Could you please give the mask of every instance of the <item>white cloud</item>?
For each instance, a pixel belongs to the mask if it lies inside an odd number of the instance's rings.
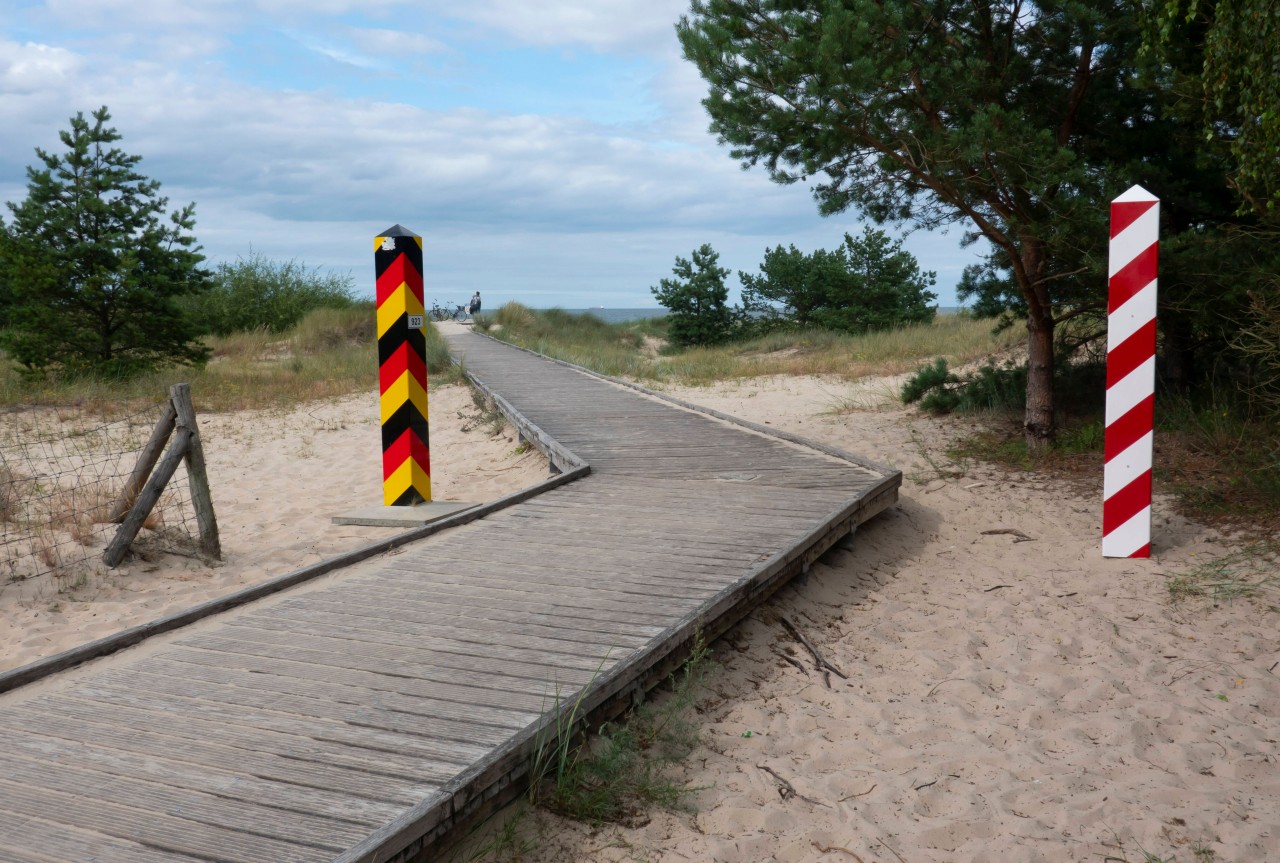
[[[559,0],[555,2],[531,3],[526,0],[479,0],[462,4],[431,3],[432,7],[503,33],[517,42],[542,46],[583,45],[598,51],[650,51],[666,42],[674,42],[673,26],[679,16],[688,10],[687,0]]]
[[[68,80],[82,68],[83,64],[80,57],[64,48],[31,42],[21,44],[0,40],[0,94],[34,94],[62,88]]]
[[[398,30],[362,27],[349,27],[344,29],[344,33],[361,51],[383,57],[416,57],[439,54],[450,53],[451,49],[443,42],[421,33]]]

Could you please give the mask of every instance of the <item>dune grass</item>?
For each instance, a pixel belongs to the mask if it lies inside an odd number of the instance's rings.
[[[483,315],[475,321],[475,329],[513,344],[584,366],[604,374],[638,379],[645,377],[648,364],[643,352],[646,334],[639,323],[608,324],[590,313],[576,314],[557,309],[536,311],[512,301],[491,314]]]
[[[819,330],[780,331],[752,339],[718,346],[675,351],[665,346],[665,327],[661,318],[610,325],[589,314],[579,315],[557,310],[536,311],[512,302],[479,322],[478,328],[496,337],[606,374],[644,381],[701,385],[721,380],[769,375],[829,375],[850,380],[911,372],[925,359],[943,355],[959,366],[1017,346],[1022,337],[1015,329],[993,335],[991,322],[958,315],[941,316],[931,323],[854,336]]]
[[[1168,588],[1171,599],[1178,601],[1204,597],[1214,603],[1230,602],[1238,598],[1263,597],[1273,606],[1280,594],[1280,539],[1273,537],[1266,540],[1250,543],[1223,556],[1204,562],[1180,574],[1169,582]]]
[[[376,389],[378,380],[375,313],[371,303],[344,309],[323,308],[312,311],[291,329],[278,334],[262,329],[206,339],[214,355],[205,367],[167,366],[129,380],[26,378],[9,363],[0,368],[0,406],[31,403],[78,404],[87,407],[153,402],[165,399],[170,384],[189,381],[198,411],[227,411],[284,406]],[[458,379],[444,341],[430,324],[425,331],[428,372],[437,383]]]

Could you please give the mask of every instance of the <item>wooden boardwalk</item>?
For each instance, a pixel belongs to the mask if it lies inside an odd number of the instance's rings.
[[[583,705],[592,709],[656,682],[700,628],[716,634],[854,527],[896,500],[900,473],[680,406],[467,332],[450,336],[454,351],[564,472],[537,495],[503,501],[390,553],[316,577],[281,579],[279,592],[230,609],[227,601],[79,654],[0,676],[0,794],[0,862],[307,863],[430,859],[430,844],[517,789],[538,729],[587,687]]]

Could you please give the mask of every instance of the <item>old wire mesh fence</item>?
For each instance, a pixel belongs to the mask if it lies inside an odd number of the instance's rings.
[[[130,547],[142,555],[162,553],[219,557],[216,528],[205,482],[201,507],[193,502],[193,472],[203,481],[203,460],[187,385],[175,385],[163,404],[142,407],[124,402],[87,405],[26,405],[0,410],[0,586],[53,580],[59,592],[89,583],[109,565],[102,557],[121,533],[121,522],[134,514],[133,534],[115,551],[114,566]],[[171,473],[162,484],[149,465],[142,471],[149,446],[162,448],[170,436],[169,450],[159,464]],[[146,490],[152,498],[145,512],[135,506]],[[179,405],[188,416],[177,420]]]

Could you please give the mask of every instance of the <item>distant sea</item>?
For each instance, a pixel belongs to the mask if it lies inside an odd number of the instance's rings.
[[[665,316],[668,311],[664,308],[605,308],[565,309],[565,311],[575,314],[584,314],[589,313],[608,323],[617,323]],[[937,310],[939,315],[953,315],[961,311],[960,307],[946,306],[940,306]]]

